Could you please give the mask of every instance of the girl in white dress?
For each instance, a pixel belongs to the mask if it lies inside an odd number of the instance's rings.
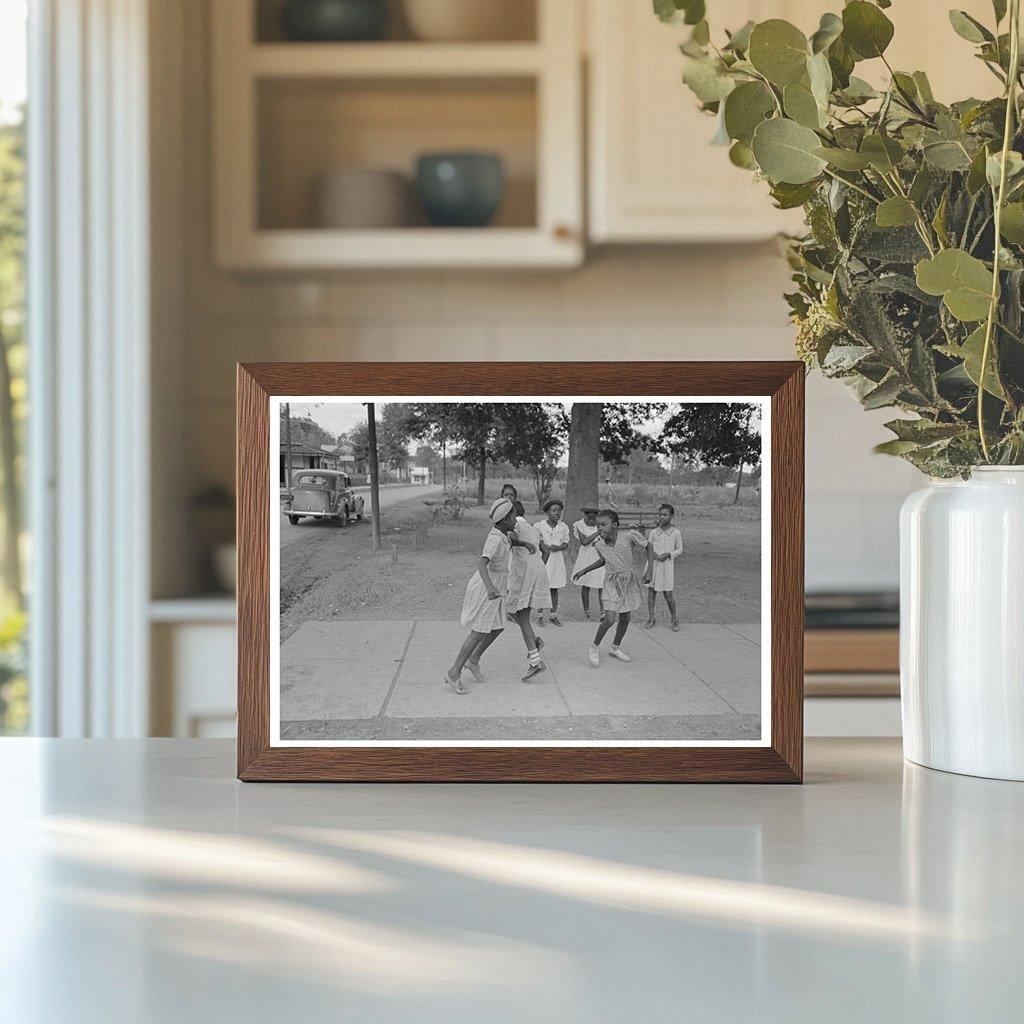
[[[558,616],[559,590],[566,586],[567,578],[564,552],[568,550],[570,537],[568,526],[560,520],[564,510],[564,503],[558,499],[552,499],[544,504],[543,509],[547,514],[547,519],[539,521],[535,525],[540,537],[542,555],[546,565],[551,604],[550,622],[557,627],[562,625]],[[544,625],[544,612],[540,612],[540,624]]]
[[[516,539],[510,570],[509,597],[509,614],[519,625],[527,651],[529,664],[523,680],[527,681],[545,670],[546,666],[541,659],[540,652],[543,642],[535,635],[531,621],[532,609],[548,609],[551,603],[546,570],[540,551],[541,539],[537,529],[526,520],[524,506],[518,500],[513,502],[516,515],[514,535]]]
[[[479,682],[483,680],[479,664],[481,655],[494,641],[505,627],[505,605],[508,589],[510,555],[513,543],[510,535],[514,531],[516,520],[513,504],[507,499],[499,499],[491,505],[490,518],[493,525],[487,536],[477,569],[468,583],[460,621],[462,625],[470,627],[470,634],[464,642],[452,666],[445,674],[445,682],[457,695],[470,692],[461,678],[463,668],[468,667]]]
[[[618,514],[612,510],[602,510],[597,517],[599,537],[594,545],[596,561],[574,574],[574,580],[597,568],[606,567],[603,601],[604,612],[589,652],[588,662],[595,668],[600,664],[599,647],[606,633],[618,621],[609,656],[628,663],[632,659],[619,647],[629,627],[631,613],[640,607],[642,597],[639,579],[634,567],[633,550],[637,546],[646,550],[647,560],[643,582],[649,583],[652,573],[652,549],[647,539],[637,529],[620,532]]]
[[[659,507],[658,526],[650,532],[649,537],[653,552],[653,575],[648,587],[648,620],[644,627],[651,630],[656,624],[655,609],[657,593],[663,594],[671,616],[671,629],[676,632],[680,630],[674,596],[674,563],[683,550],[681,532],[673,525],[674,507],[667,503]]]
[[[573,532],[580,546],[573,570],[573,580],[580,588],[585,621],[590,621],[590,592],[592,588],[597,591],[598,609],[598,619],[603,615],[602,592],[605,576],[605,569],[601,567],[583,575],[577,580],[575,573],[584,568],[594,560],[594,552],[593,545],[599,537],[596,521],[598,509],[590,507],[581,508],[583,518],[573,523]]]

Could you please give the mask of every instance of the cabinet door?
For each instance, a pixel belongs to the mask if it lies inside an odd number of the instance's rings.
[[[590,30],[589,79],[589,231],[593,242],[703,242],[767,238],[779,232],[798,230],[803,222],[798,212],[774,210],[764,183],[755,183],[750,173],[730,164],[727,148],[709,144],[716,131],[716,120],[700,112],[694,98],[680,80],[685,61],[677,47],[688,37],[689,27],[662,25],[648,0],[586,0]],[[713,36],[720,39],[724,28],[737,29],[749,19],[789,17],[807,31],[828,3],[821,0],[734,0],[716,4],[708,3]]]
[[[695,100],[680,80],[684,62],[678,48],[690,29],[660,24],[648,0],[584,0],[590,33],[589,62],[589,231],[592,242],[691,242],[766,238],[780,231],[800,231],[803,221],[798,211],[776,211],[767,196],[767,187],[729,162],[726,148],[709,145],[716,129],[715,120],[699,112]],[[973,55],[973,46],[955,35],[949,23],[946,7],[927,0],[901,0],[885,12],[895,23],[896,34],[887,56],[895,68],[928,71],[936,97],[943,101],[998,95],[998,83]],[[749,19],[786,18],[810,35],[825,10],[841,11],[843,3],[824,0],[708,0],[708,14],[714,39],[720,38],[724,28],[736,29]],[[965,0],[957,5],[988,25],[993,19],[990,0]],[[889,77],[880,61],[868,61],[858,66],[858,74],[877,85]]]

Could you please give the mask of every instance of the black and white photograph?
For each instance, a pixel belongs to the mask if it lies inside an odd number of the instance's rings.
[[[271,733],[279,745],[764,745],[770,736],[769,676],[764,655],[769,634],[768,403],[759,399],[705,398],[633,401],[336,399],[271,399],[271,424],[278,420],[278,444],[272,446],[271,547],[272,624]]]

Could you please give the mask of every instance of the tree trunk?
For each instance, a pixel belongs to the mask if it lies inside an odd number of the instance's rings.
[[[23,584],[19,542],[21,529],[20,491],[17,476],[17,461],[13,398],[11,389],[12,379],[6,341],[0,328],[0,474],[2,472],[4,521],[3,528],[4,584],[19,609],[24,610]]]
[[[487,453],[486,448],[480,447],[478,457],[478,476],[477,505],[481,506],[485,504],[485,492]]]
[[[744,467],[744,463],[741,459],[739,466],[739,469],[737,478],[733,505],[737,504],[739,499],[742,482]]]
[[[600,430],[602,415],[602,403],[574,403],[571,410],[570,423],[568,467],[566,485],[566,521],[571,524],[579,518],[579,509],[584,506],[596,506],[598,502],[598,481]]]

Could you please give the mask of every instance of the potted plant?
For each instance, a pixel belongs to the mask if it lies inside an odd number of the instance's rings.
[[[905,756],[923,765],[971,774],[1024,780],[1024,142],[1021,120],[1020,0],[994,0],[988,25],[960,11],[948,12],[951,25],[993,73],[993,96],[945,104],[937,100],[924,73],[890,68],[885,54],[895,30],[885,11],[891,0],[852,0],[839,14],[825,13],[810,36],[784,20],[751,22],[713,42],[703,0],[653,0],[662,21],[689,25],[684,81],[720,126],[716,141],[729,145],[729,159],[767,181],[779,208],[803,207],[808,233],[786,241],[796,289],[788,296],[800,357],[811,367],[850,386],[866,409],[891,407],[902,413],[887,425],[895,437],[876,450],[906,459],[930,478],[930,485],[908,498],[901,516],[901,676]],[[877,91],[855,73],[865,60],[884,64],[889,85]]]

